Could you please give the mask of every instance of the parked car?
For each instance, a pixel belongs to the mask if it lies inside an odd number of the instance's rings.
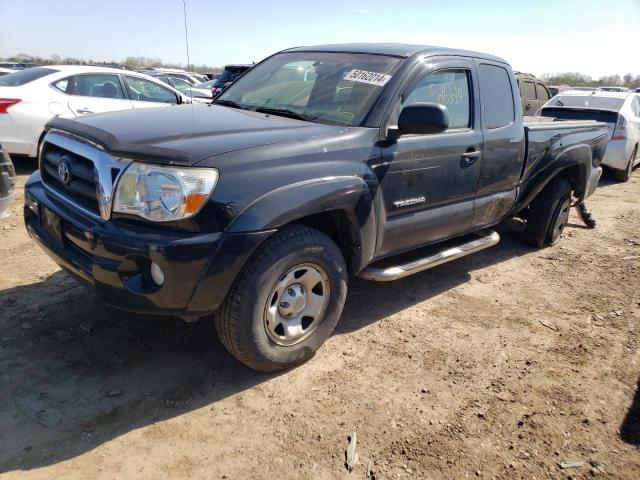
[[[25,222],[29,233],[55,261],[93,289],[102,300],[120,309],[181,316],[189,321],[214,312],[218,334],[229,351],[248,366],[263,371],[279,370],[308,360],[333,331],[344,305],[349,275],[376,281],[394,280],[495,245],[500,237],[491,227],[517,214],[527,221],[523,239],[539,248],[557,243],[568,220],[572,200],[588,197],[597,186],[607,141],[606,125],[595,122],[554,122],[530,116],[523,122],[515,77],[507,62],[491,55],[450,49],[390,44],[352,44],[296,48],[275,54],[249,70],[210,105],[197,104],[164,111],[132,111],[50,121],[40,156],[40,169],[27,180]],[[304,72],[292,81],[291,70]]]
[[[578,86],[576,87],[572,87],[569,89],[573,90],[580,91],[592,92],[596,90],[596,88],[594,87],[582,86]]]
[[[188,72],[180,69],[162,68],[151,68],[153,69],[144,70],[141,72],[151,76],[157,76],[161,75],[168,76],[172,78],[176,78],[181,79],[187,82],[191,85],[198,83],[202,83],[208,79],[200,75],[192,72]]]
[[[516,72],[516,78],[519,90],[523,115],[534,115],[537,110],[552,96],[544,83],[531,74]]]
[[[186,96],[192,98],[196,101],[205,102],[210,102],[212,99],[212,93],[211,88],[200,88],[198,84],[191,85],[185,80],[181,78],[169,75],[156,73],[152,76],[181,92]]]
[[[11,69],[7,68],[0,67],[0,76],[2,76],[6,75],[10,73],[14,73],[16,70]]]
[[[14,70],[21,70],[29,68],[32,68],[36,66],[35,64],[26,62],[0,62],[0,68],[6,68]]]
[[[604,87],[600,87],[596,90],[611,92],[629,92],[629,89],[626,87],[610,86],[606,86]]]
[[[607,124],[609,131],[609,141],[606,153],[602,164],[613,169],[615,178],[620,181],[627,181],[630,177],[639,155],[640,133],[640,95],[636,93],[599,91],[587,92],[573,90],[564,92],[550,100],[540,111],[541,116],[563,119],[596,120]]]
[[[0,143],[0,219],[5,218],[15,193],[15,178],[16,178],[14,166],[7,152],[3,148]]]
[[[549,92],[552,97],[566,90],[568,90],[572,88],[568,85],[561,85],[559,86],[548,86],[548,88]]]
[[[250,69],[253,65],[234,64],[225,66],[224,70],[217,78],[212,90],[213,97],[215,97],[221,93],[230,85],[240,76],[245,72]]]
[[[9,154],[35,156],[44,133],[44,127],[47,121],[54,117],[71,118],[91,113],[119,110],[126,110],[173,105],[190,101],[187,97],[176,90],[151,77],[139,73],[102,67],[73,66],[64,65],[58,66],[31,68],[0,77],[0,141]]]

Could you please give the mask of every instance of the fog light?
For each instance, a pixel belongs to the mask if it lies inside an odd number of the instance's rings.
[[[152,261],[150,265],[150,273],[153,280],[158,286],[161,286],[164,282],[165,277],[163,272],[159,265]]]

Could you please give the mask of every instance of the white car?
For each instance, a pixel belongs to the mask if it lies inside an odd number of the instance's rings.
[[[0,67],[0,76],[3,76],[12,73],[14,73],[16,70]]]
[[[36,157],[43,134],[45,124],[54,117],[73,118],[87,114],[112,111],[166,106],[190,102],[189,98],[173,88],[149,76],[131,71],[104,67],[78,66],[68,66],[64,65],[30,68],[0,77],[0,142],[9,154]]]
[[[589,119],[607,123],[609,130],[609,140],[606,152],[602,164],[612,169],[616,179],[627,182],[640,156],[640,94],[636,93],[622,92],[595,91],[589,92],[585,91],[569,90],[561,93],[554,97],[537,111],[539,116],[552,117],[560,119],[577,119],[582,120]]]

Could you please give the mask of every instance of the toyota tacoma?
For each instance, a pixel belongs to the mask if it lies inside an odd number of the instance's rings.
[[[62,268],[91,287],[106,304],[129,311],[174,315],[190,320],[212,314],[221,341],[238,360],[259,371],[279,370],[308,360],[332,333],[345,303],[349,276],[376,281],[395,280],[497,244],[500,236],[491,227],[516,216],[524,226],[523,239],[540,248],[559,240],[574,201],[582,201],[596,189],[607,142],[607,125],[592,121],[559,121],[522,117],[517,81],[508,63],[492,55],[444,48],[393,44],[352,44],[293,48],[274,54],[249,70],[212,103],[91,115],[76,120],[54,119],[47,126],[39,157],[39,167],[26,184],[24,215],[29,233]]]

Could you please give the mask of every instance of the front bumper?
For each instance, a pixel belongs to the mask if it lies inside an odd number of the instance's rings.
[[[159,226],[97,220],[83,213],[47,190],[41,182],[40,174],[35,172],[25,186],[24,218],[28,232],[52,259],[81,282],[89,285],[103,302],[118,309],[143,313],[176,315],[188,317],[207,315],[217,309],[243,265],[256,247],[273,232],[254,232],[238,234],[182,232]],[[40,218],[44,206],[60,219],[60,236],[57,237],[44,228]],[[164,284],[158,285],[153,281],[149,271],[151,262],[155,262],[164,272]]]

